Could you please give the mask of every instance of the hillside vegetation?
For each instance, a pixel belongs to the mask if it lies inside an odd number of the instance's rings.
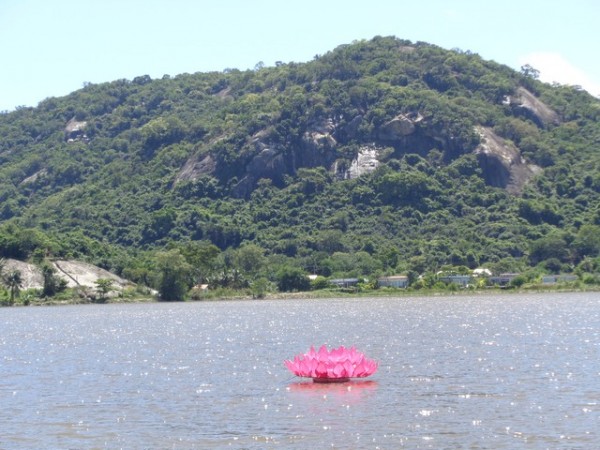
[[[468,52],[384,36],[339,47],[306,63],[278,63],[272,68],[259,63],[254,70],[185,74],[153,80],[147,76],[86,86],[66,97],[45,99],[37,106],[0,114],[0,257],[42,261],[46,258],[77,258],[97,264],[137,283],[161,287],[168,266],[186,274],[186,287],[200,283],[229,287],[278,283],[281,290],[305,288],[299,274],[369,277],[392,273],[422,274],[484,266],[495,272],[578,272],[593,280],[598,269],[600,246],[600,101],[577,87],[542,84],[537,80],[535,68],[525,67],[519,72]]]

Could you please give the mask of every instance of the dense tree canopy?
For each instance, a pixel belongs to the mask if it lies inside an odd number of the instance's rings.
[[[600,256],[600,101],[577,88],[539,83],[534,67],[518,72],[470,53],[385,36],[341,46],[309,62],[257,66],[255,70],[186,74],[154,80],[147,76],[88,85],[66,97],[45,99],[38,106],[0,114],[0,257],[42,261],[49,257],[83,258],[135,280],[157,287],[165,299],[181,299],[183,290],[196,283],[264,285],[266,279],[286,290],[299,289],[298,272],[329,276],[372,276],[385,273],[424,273],[447,265],[520,270],[528,266],[567,271]],[[516,193],[506,189],[516,175],[504,173],[482,150],[482,129],[489,130],[531,166],[534,174]],[[523,94],[523,88],[548,110],[537,114],[510,99]],[[358,157],[371,151],[377,157],[370,170],[358,172]],[[48,272],[46,290],[57,291],[53,274]]]

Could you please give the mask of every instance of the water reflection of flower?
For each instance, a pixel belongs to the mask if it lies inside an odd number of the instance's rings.
[[[342,383],[324,383],[302,382],[293,383],[289,384],[287,389],[289,392],[301,394],[303,397],[326,398],[332,398],[343,401],[347,404],[354,403],[376,391],[378,384],[376,381],[349,381]]]

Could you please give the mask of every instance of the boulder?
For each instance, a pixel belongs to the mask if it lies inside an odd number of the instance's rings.
[[[560,117],[556,112],[543,102],[532,93],[523,87],[519,87],[517,90],[516,95],[506,98],[505,103],[509,104],[516,115],[520,115],[531,120],[542,128],[546,128],[551,125],[558,125],[560,122]]]
[[[302,139],[304,148],[310,150],[325,151],[334,148],[337,144],[337,142],[333,135],[336,129],[333,120],[331,118],[311,124],[308,129],[304,134]]]
[[[401,114],[382,125],[378,133],[379,139],[386,141],[394,141],[399,140],[416,132],[415,124],[419,122],[423,117],[417,115],[417,119],[412,118],[405,115]]]
[[[261,137],[254,137],[253,143],[258,152],[246,165],[244,169],[244,174],[239,181],[232,188],[232,193],[235,197],[242,198],[247,198],[255,187],[258,181],[263,178],[272,180],[275,185],[281,185],[288,170],[286,159],[281,150],[274,146],[270,146],[266,141],[261,140]],[[266,139],[269,136],[261,136]]]
[[[520,194],[524,186],[533,176],[541,171],[541,168],[535,165],[527,163],[521,155],[519,149],[509,142],[496,135],[490,128],[484,127],[477,127],[476,131],[480,134],[481,142],[474,152],[478,158],[479,164],[482,169],[486,183],[492,186],[504,188],[510,193],[515,194]]]
[[[361,115],[357,115],[351,120],[346,125],[343,129],[343,133],[350,138],[354,137],[357,133],[360,125],[361,125],[363,120],[363,116]]]
[[[65,139],[67,142],[82,141],[86,142],[89,140],[85,132],[85,128],[87,125],[87,121],[78,121],[74,118],[67,122],[64,131],[65,135]]]
[[[288,169],[291,173],[295,173],[298,168],[305,167],[316,167],[321,166],[329,168],[335,159],[335,152],[338,142],[333,135],[335,131],[335,125],[331,119],[326,120],[318,123],[311,124],[307,130],[303,135],[300,147],[291,155],[291,159],[288,163]]]
[[[132,283],[106,270],[85,262],[69,260],[58,260],[51,262],[57,271],[57,275],[66,280],[68,287],[73,287],[82,286],[94,288],[96,286],[95,283],[98,279],[109,279],[113,281],[113,286],[120,290],[127,286],[131,286]]]
[[[200,158],[198,155],[189,158],[175,178],[175,184],[176,184],[182,181],[192,181],[197,179],[203,175],[212,175],[216,169],[216,162],[212,156],[209,154]]]
[[[282,178],[286,168],[285,161],[283,155],[273,148],[264,148],[259,154],[254,157],[246,167],[246,173],[255,179],[266,178],[277,179]]]
[[[5,259],[4,273],[8,273],[15,270],[19,271],[21,273],[22,285],[22,289],[39,289],[43,287],[43,277],[41,271],[38,266],[14,259]]]
[[[79,261],[67,260],[57,260],[50,262],[56,271],[56,275],[66,281],[68,287],[75,287],[80,286],[92,288],[96,287],[95,282],[99,279],[109,279],[113,281],[113,287],[121,291],[124,287],[134,285],[127,280],[123,279],[112,273],[91,264]],[[6,259],[4,270],[7,272],[14,270],[20,271],[23,283],[22,289],[43,289],[44,279],[40,267],[36,265],[13,259]]]

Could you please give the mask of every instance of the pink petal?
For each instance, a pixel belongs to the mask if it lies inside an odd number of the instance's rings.
[[[343,364],[344,367],[345,377],[353,377],[353,374],[354,372],[352,363],[350,361],[346,360]]]
[[[354,346],[347,348],[342,345],[329,351],[325,345],[321,346],[317,352],[312,344],[310,348],[305,354],[296,355],[293,360],[285,360],[284,365],[297,376],[317,378],[328,378],[332,379],[341,378],[364,377],[368,376],[376,372],[378,367],[376,362],[366,358],[362,352],[356,350]]]
[[[325,345],[322,345],[318,352],[318,359],[321,361],[327,361],[328,357],[329,357],[329,353]]]
[[[319,362],[314,372],[316,377],[322,378],[327,377],[328,374],[327,369],[327,365],[322,362]]]
[[[346,377],[345,372],[344,366],[343,365],[338,363],[339,364],[336,364],[333,370],[333,372],[336,378],[339,378]]]
[[[354,367],[354,376],[357,377],[364,377],[365,372],[365,368],[363,364],[361,363]]]

